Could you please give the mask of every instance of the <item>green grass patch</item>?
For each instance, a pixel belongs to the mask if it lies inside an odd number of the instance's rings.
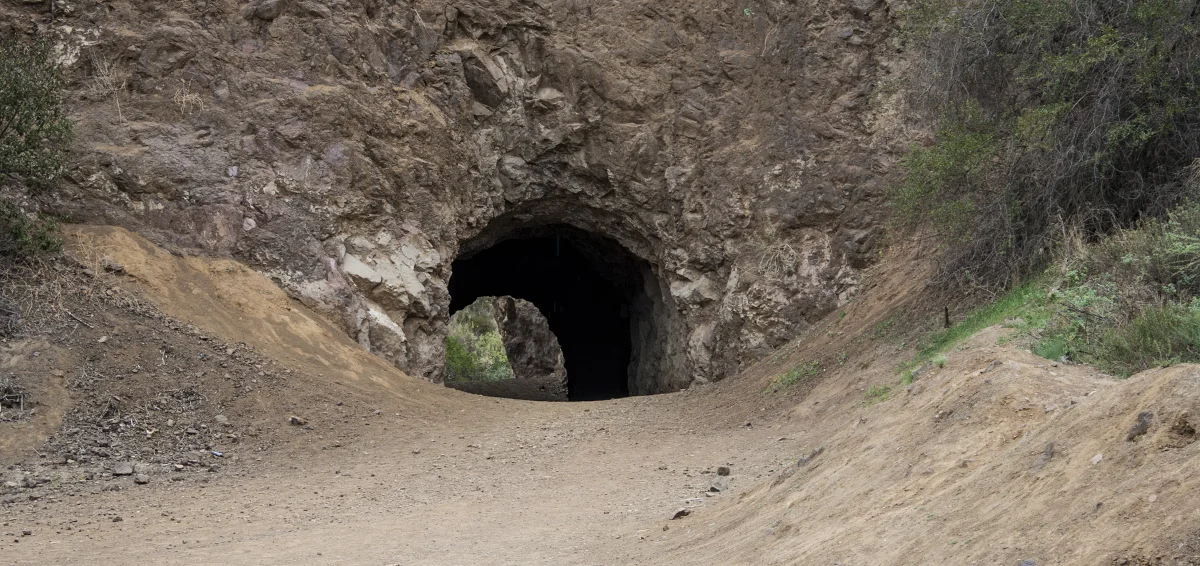
[[[809,362],[805,362],[793,368],[784,374],[777,377],[768,385],[767,389],[771,392],[776,392],[790,387],[810,377],[814,376],[820,372],[820,363],[817,359]]]
[[[1023,332],[1046,327],[1052,315],[1045,276],[1027,281],[1002,295],[998,299],[975,310],[950,328],[933,333],[919,341],[917,354],[911,360],[900,367],[901,371],[908,372],[938,358],[960,343],[985,328],[1012,320],[1017,321],[1011,325]]]
[[[870,332],[870,337],[875,340],[883,338],[895,327],[896,321],[896,317],[893,316],[886,319],[877,324]]]
[[[879,385],[877,386],[872,386],[865,394],[867,405],[872,405],[886,400],[890,397],[891,387],[886,385]]]

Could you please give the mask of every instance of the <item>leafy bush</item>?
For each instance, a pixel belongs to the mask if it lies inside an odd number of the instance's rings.
[[[491,298],[485,297],[452,315],[446,340],[446,381],[493,381],[514,378],[495,317]]]
[[[920,339],[916,356],[900,366],[906,384],[927,364],[942,366],[943,353],[987,326],[1003,323],[1016,331],[1016,337],[1028,343],[1033,353],[1051,360],[1089,363],[1120,377],[1159,366],[1185,362],[1200,363],[1200,204],[1189,202],[1168,213],[1164,219],[1144,219],[1136,228],[1120,230],[1099,241],[1083,247],[1037,277],[1029,279],[965,316],[962,321],[951,328],[934,332]]]
[[[1200,311],[1174,302],[1145,309],[1130,322],[1104,331],[1099,338],[1095,354],[1097,364],[1119,375],[1128,375],[1149,368],[1184,362],[1200,362]]]
[[[71,125],[62,106],[65,77],[54,59],[50,44],[44,41],[29,45],[19,43],[13,38],[0,39],[0,177],[15,175],[36,186],[53,181],[61,172],[65,156],[71,137]]]
[[[40,216],[27,216],[16,205],[0,199],[0,265],[13,261],[58,252],[61,248],[62,242],[57,233],[57,224],[51,219]]]
[[[1127,375],[1159,365],[1200,361],[1200,205],[1189,203],[1171,212],[1164,220],[1151,219],[1143,221],[1136,229],[1122,230],[1095,244],[1069,262],[1058,286],[1053,291],[1055,313],[1042,340],[1034,345],[1034,352],[1052,359],[1068,358],[1092,363],[1117,375]]]
[[[911,103],[938,123],[936,140],[931,146],[914,148],[904,162],[907,179],[894,190],[897,215],[907,223],[933,226],[947,243],[942,276],[997,286],[1008,285],[1043,266],[1057,246],[1061,225],[1078,226],[1090,238],[1167,212],[1196,188],[1189,181],[1200,150],[1200,35],[1196,4],[1166,0],[917,0],[907,15],[906,38],[919,54],[908,85]]]

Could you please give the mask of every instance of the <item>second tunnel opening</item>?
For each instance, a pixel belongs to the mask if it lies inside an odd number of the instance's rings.
[[[567,376],[568,399],[572,401],[603,400],[652,391],[661,350],[655,316],[662,311],[650,266],[613,239],[566,224],[553,224],[521,229],[485,248],[459,257],[452,264],[453,273],[449,282],[451,315],[485,296],[509,296],[532,302],[544,315],[561,348]]]

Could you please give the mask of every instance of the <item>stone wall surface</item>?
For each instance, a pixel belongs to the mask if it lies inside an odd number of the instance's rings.
[[[71,112],[77,123],[77,156],[63,185],[41,199],[43,205],[80,221],[125,225],[177,251],[235,256],[274,278],[293,296],[336,321],[361,344],[410,373],[440,381],[452,262],[462,249],[504,236],[508,228],[559,221],[612,238],[648,263],[675,322],[662,346],[672,364],[661,391],[730,376],[850,298],[876,256],[883,223],[882,187],[902,148],[885,86],[895,72],[891,6],[882,0],[776,0],[736,3],[725,0],[159,0],[28,0],[0,5],[0,33],[53,37],[72,76]]]
[[[522,299],[507,296],[493,298],[497,324],[504,343],[506,354],[515,379],[537,380],[558,385],[558,389],[565,393],[567,376],[562,352],[557,339],[549,327],[548,321],[535,305]]]

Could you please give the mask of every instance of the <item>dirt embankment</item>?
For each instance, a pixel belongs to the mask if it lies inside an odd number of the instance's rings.
[[[78,229],[76,256],[97,258],[90,275],[71,265],[55,316],[29,322],[40,334],[7,342],[0,367],[28,379],[41,376],[36,417],[4,425],[4,455],[10,463],[0,521],[0,559],[20,565],[88,560],[111,563],[551,564],[1194,564],[1200,562],[1200,442],[1200,367],[1179,365],[1116,381],[1087,367],[1057,365],[1001,341],[1004,329],[987,329],[908,387],[897,385],[898,345],[868,336],[881,319],[918,296],[918,264],[900,263],[878,273],[873,287],[841,317],[833,314],[797,343],[736,378],[676,394],[592,403],[538,403],[471,396],[409,378],[368,354],[256,274],[232,262],[175,257],[117,229]],[[820,358],[822,371],[778,392],[768,384],[786,368]],[[115,475],[117,463],[142,464],[133,476]],[[889,395],[867,395],[873,386],[891,386]],[[670,520],[680,507],[691,514]]]

